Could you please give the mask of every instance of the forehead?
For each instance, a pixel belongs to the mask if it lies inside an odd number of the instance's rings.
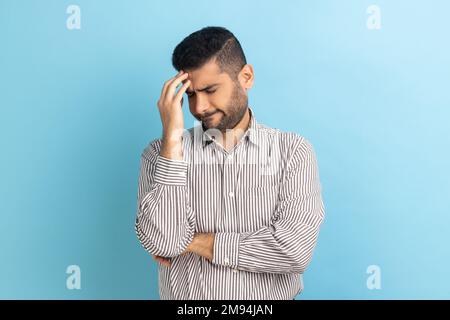
[[[201,67],[193,70],[185,70],[189,74],[188,78],[194,83],[196,87],[200,87],[215,83],[226,81],[229,77],[226,72],[222,72],[214,60],[206,63]]]

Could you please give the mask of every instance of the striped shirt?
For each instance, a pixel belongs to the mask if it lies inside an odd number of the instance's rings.
[[[292,299],[304,289],[302,275],[310,262],[324,215],[318,169],[314,149],[308,140],[298,134],[271,128],[257,122],[251,107],[249,127],[235,146],[227,152],[215,139],[210,130],[203,131],[201,124],[185,131],[182,139],[183,161],[160,157],[161,139],[152,140],[141,154],[141,166],[138,189],[138,204],[135,227],[138,238],[145,249],[151,254],[171,258],[171,266],[167,267],[158,263],[159,289],[160,299],[222,299],[226,300],[241,299]],[[190,243],[195,233],[215,233],[212,261],[191,253],[180,255]]]

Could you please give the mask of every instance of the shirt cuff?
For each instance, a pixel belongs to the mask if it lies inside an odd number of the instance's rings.
[[[212,263],[219,265],[227,266],[233,268],[238,268],[239,247],[240,233],[216,233],[215,236],[214,243],[213,256]]]
[[[186,180],[188,164],[185,160],[179,160],[169,159],[158,155],[154,176],[154,182],[156,183],[168,185],[186,185]]]

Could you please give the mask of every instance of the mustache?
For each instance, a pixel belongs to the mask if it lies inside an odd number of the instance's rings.
[[[203,119],[219,112],[217,111],[214,112],[202,115],[200,118],[203,120]]]

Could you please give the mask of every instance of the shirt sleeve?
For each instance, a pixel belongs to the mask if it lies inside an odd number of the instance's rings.
[[[195,216],[188,202],[186,184],[188,165],[186,161],[165,158],[159,155],[161,140],[155,140],[142,152],[139,178],[137,211],[135,223],[135,230],[139,240],[145,249],[152,254],[168,258],[177,256],[185,250],[194,237]]]
[[[303,137],[296,145],[288,164],[285,178],[280,189],[280,200],[271,218],[270,224],[255,231],[242,233],[216,233],[215,238],[212,263],[251,272],[272,273],[303,273],[310,262],[317,239],[320,227],[324,218],[324,207],[321,195],[321,186],[316,158],[313,146]]]

